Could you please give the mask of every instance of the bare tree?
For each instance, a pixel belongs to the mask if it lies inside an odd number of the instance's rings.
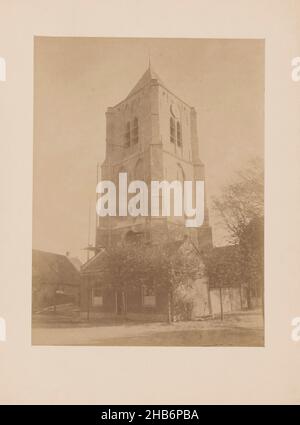
[[[217,198],[213,198],[213,207],[221,219],[222,226],[227,229],[229,236],[228,242],[233,243],[238,243],[248,224],[254,219],[263,216],[264,204],[264,181],[263,164],[261,158],[255,158],[248,162],[246,167],[236,173],[236,179],[231,183],[224,187],[221,196]]]
[[[235,261],[236,272],[231,272],[231,276],[237,276],[240,280],[240,284],[245,283],[247,290],[247,300],[248,308],[252,308],[252,296],[258,297],[262,299],[262,308],[264,301],[263,276],[263,238],[264,233],[263,229],[264,199],[264,183],[263,164],[261,158],[256,158],[251,160],[245,168],[237,172],[235,181],[224,187],[221,196],[213,199],[213,205],[221,220],[222,224],[227,230],[229,235],[228,242],[232,244],[239,245],[238,254],[239,259]],[[230,270],[227,266],[226,270]]]

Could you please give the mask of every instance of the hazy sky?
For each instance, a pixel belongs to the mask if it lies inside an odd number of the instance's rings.
[[[198,131],[200,143],[200,156],[206,167],[206,182],[209,197],[217,195],[222,185],[232,178],[234,172],[253,156],[263,156],[264,120],[264,42],[257,40],[168,39],[50,38],[44,37],[35,40],[34,148],[33,235],[33,248],[62,253],[68,251],[84,260],[87,256],[82,250],[87,244],[88,237],[89,205],[91,205],[91,240],[94,241],[95,227],[95,205],[96,163],[105,160],[105,112],[108,106],[112,106],[124,99],[147,68],[150,53],[152,66],[168,88],[198,111]],[[215,218],[211,211],[211,221],[215,244],[222,244],[222,236],[216,225]]]

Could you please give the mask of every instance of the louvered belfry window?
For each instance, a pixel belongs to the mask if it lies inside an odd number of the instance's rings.
[[[133,123],[133,144],[137,144],[139,140],[139,127],[138,120],[135,116]]]
[[[125,139],[125,143],[126,147],[130,147],[131,141],[130,123],[131,122],[127,122],[126,127]]]
[[[179,122],[177,122],[177,144],[180,148],[182,145],[182,139],[181,126]]]
[[[170,141],[171,143],[175,143],[176,136],[175,133],[175,121],[173,117],[170,117]]]

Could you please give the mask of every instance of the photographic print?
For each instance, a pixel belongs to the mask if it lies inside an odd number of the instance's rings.
[[[264,39],[204,39],[61,37],[34,37],[34,110],[32,298],[32,345],[107,346],[264,347],[264,101]]]

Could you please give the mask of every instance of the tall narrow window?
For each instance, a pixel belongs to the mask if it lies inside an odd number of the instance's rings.
[[[139,140],[139,131],[138,120],[135,116],[133,124],[133,144],[137,144]]]
[[[182,139],[181,126],[179,122],[177,122],[177,144],[180,148],[182,145]]]
[[[175,132],[175,121],[173,117],[170,117],[170,141],[171,143],[175,143],[175,137],[176,139]]]
[[[131,142],[130,126],[130,122],[127,122],[126,126],[125,141],[125,146],[128,147],[130,146]]]

